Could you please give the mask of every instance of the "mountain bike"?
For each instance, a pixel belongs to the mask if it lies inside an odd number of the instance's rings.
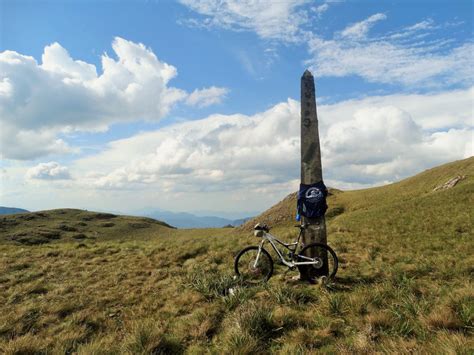
[[[269,233],[269,226],[257,224],[254,228],[254,235],[263,239],[258,246],[250,246],[245,248],[239,252],[235,259],[234,266],[235,272],[244,282],[251,283],[260,283],[268,281],[272,275],[274,262],[270,254],[264,248],[264,243],[270,243],[282,264],[287,266],[289,270],[293,270],[297,267],[311,267],[317,269],[323,268],[325,258],[319,257],[327,252],[328,279],[334,278],[338,268],[338,259],[336,253],[327,245],[320,243],[312,243],[305,246],[296,254],[304,230],[310,225],[307,223],[305,224],[294,226],[300,229],[299,235],[295,241],[291,243],[285,243]],[[288,250],[286,257],[277,247],[276,242]]]

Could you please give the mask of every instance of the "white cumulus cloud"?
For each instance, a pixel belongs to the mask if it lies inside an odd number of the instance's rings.
[[[41,65],[32,57],[8,50],[0,53],[0,95],[1,153],[4,158],[15,159],[30,159],[50,153],[61,153],[71,150],[59,136],[61,132],[105,130],[113,123],[141,120],[156,121],[166,116],[175,104],[186,99],[189,95],[183,90],[170,86],[169,82],[178,74],[175,67],[159,60],[152,50],[140,43],[136,43],[117,37],[112,44],[116,59],[105,54],[101,57],[102,71],[99,75],[95,66],[79,60],[73,60],[67,51],[57,42],[45,47]],[[202,106],[218,102],[225,91],[223,88],[212,87],[195,93],[192,101]],[[32,136],[35,131],[39,134],[31,142],[28,137]]]
[[[295,155],[299,150],[296,119],[299,111],[299,104],[293,100],[289,100],[255,116],[235,115],[213,115],[205,119],[177,124],[157,131],[144,133],[127,139],[113,142],[105,152],[93,157],[80,160],[77,164],[81,169],[93,169],[94,175],[89,175],[88,182],[96,186],[110,188],[138,184],[150,184],[165,185],[168,190],[172,186],[178,186],[182,189],[201,190],[231,190],[245,185],[249,188],[266,183],[274,183],[288,180],[292,172],[288,167],[288,160],[281,158]],[[289,162],[290,166],[296,169],[296,162]],[[103,171],[106,165],[109,171]],[[275,169],[281,173],[275,175]]]
[[[454,160],[469,157],[472,153],[472,129],[466,128],[431,133],[423,130],[421,126],[417,124],[409,113],[393,106],[374,106],[356,110],[350,120],[343,121],[330,126],[326,134],[323,145],[327,169],[332,172],[332,176],[342,181],[355,182],[368,185],[397,180],[413,174],[423,169]]]
[[[244,189],[250,194],[294,185],[299,180],[300,140],[300,107],[297,101],[290,99],[263,112],[251,116],[241,115],[213,115],[201,120],[177,124],[155,131],[112,142],[106,150],[100,154],[79,160],[75,164],[75,170],[90,173],[81,180],[86,186],[107,189],[141,189],[152,185],[158,190],[170,192],[237,191]],[[454,100],[459,96],[469,97],[472,93],[470,89],[429,95],[394,95],[346,101],[337,104],[320,106],[319,112],[324,175],[329,185],[344,188],[374,186],[409,176],[429,167],[473,155],[471,103],[466,99]],[[456,128],[446,129],[443,121],[436,119],[430,123],[429,114],[438,110],[444,116],[443,108],[454,104],[458,107],[452,114],[451,122],[457,122]]]
[[[64,180],[71,179],[68,168],[63,166],[56,162],[49,162],[47,163],[41,163],[27,170],[26,175],[27,179],[48,180]]]
[[[226,88],[211,86],[213,87],[202,89],[196,89],[187,97],[186,102],[189,106],[206,107],[215,104],[221,103],[226,94],[230,91]]]

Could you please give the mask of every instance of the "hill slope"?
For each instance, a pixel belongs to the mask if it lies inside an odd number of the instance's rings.
[[[119,238],[130,237],[173,228],[166,223],[149,218],[141,217],[122,216],[108,213],[101,213],[75,209],[58,209],[52,210],[7,215],[0,218],[0,242],[7,241],[28,245],[44,244],[57,241]]]
[[[426,171],[412,177],[390,185],[368,189],[349,191],[330,190],[328,201],[329,208],[326,216],[333,226],[337,226],[341,228],[345,225],[355,228],[355,224],[364,229],[372,229],[378,231],[383,227],[387,227],[385,232],[390,232],[394,234],[412,227],[425,232],[438,233],[466,233],[472,230],[474,195],[474,156],[467,159],[446,164]],[[275,227],[284,227],[295,224],[296,198],[296,193],[292,193],[283,200],[260,215],[244,224],[241,228],[248,231],[258,222],[264,222]],[[463,178],[452,188],[432,191],[437,187],[458,176]]]
[[[474,350],[474,255],[472,205],[474,182],[473,158],[439,167],[392,185],[359,191],[333,192],[329,199],[328,240],[339,256],[340,267],[335,281],[324,285],[311,285],[291,280],[295,274],[275,262],[275,274],[265,286],[242,287],[233,275],[233,259],[241,248],[260,242],[248,230],[254,222],[243,228],[179,230],[141,219],[71,210],[45,211],[46,216],[31,214],[3,217],[0,237],[0,353],[13,354],[60,353],[96,354],[108,353],[127,354],[221,354],[308,354],[317,353],[368,354],[380,353],[409,354],[472,354]],[[294,195],[263,214],[274,222],[276,235],[288,240],[294,237]],[[34,232],[44,227],[65,233],[51,243],[28,245],[7,238],[24,229]],[[467,176],[451,189],[432,191],[458,174]],[[76,241],[63,226],[85,229],[86,239]],[[129,223],[148,223],[151,227],[137,228]],[[98,237],[88,235],[93,232],[100,233]]]

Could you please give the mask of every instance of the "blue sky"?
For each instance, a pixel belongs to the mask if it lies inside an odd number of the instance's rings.
[[[1,204],[34,209],[73,207],[131,211],[152,207],[181,211],[210,211],[242,214],[263,210],[297,188],[298,179],[299,78],[307,67],[315,73],[326,184],[342,188],[362,188],[389,183],[441,163],[472,156],[473,42],[472,1],[220,1],[0,1],[0,94],[2,173]]]

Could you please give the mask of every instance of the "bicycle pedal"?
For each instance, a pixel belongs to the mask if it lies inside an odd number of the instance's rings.
[[[328,281],[327,277],[325,276],[321,276],[321,277],[317,279],[317,283],[320,285],[326,285]]]

